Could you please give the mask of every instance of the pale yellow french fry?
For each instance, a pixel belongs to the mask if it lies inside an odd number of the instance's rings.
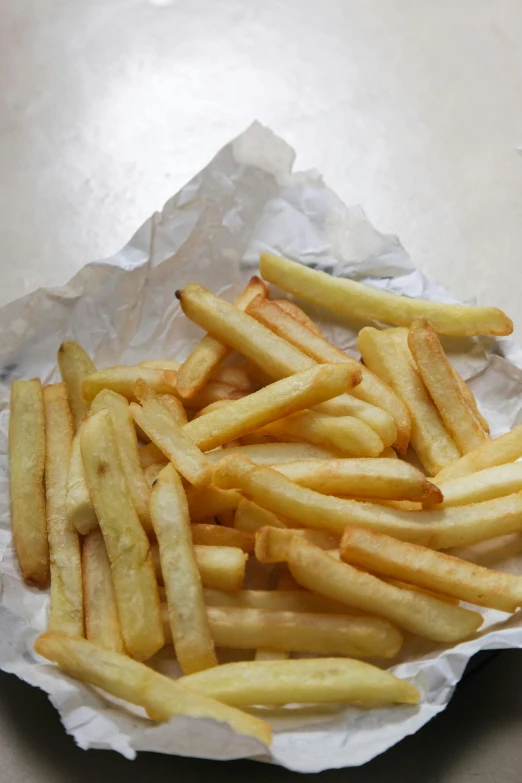
[[[45,482],[47,531],[49,547],[51,578],[51,595],[49,621],[49,630],[62,631],[71,635],[82,636],[84,631],[82,572],[79,537],[76,530],[67,518],[66,505],[67,480],[73,437],[73,421],[69,406],[65,384],[59,383],[44,387],[43,396],[45,423]]]
[[[206,672],[181,678],[181,684],[230,705],[245,706],[260,704],[277,705],[300,703],[341,703],[354,702],[380,706],[397,703],[416,704],[420,698],[418,691],[410,684],[374,666],[359,661],[340,658],[284,660],[263,657],[259,659],[256,653],[256,661],[232,663],[219,667],[215,672]]]
[[[460,478],[494,466],[514,462],[522,457],[522,425],[518,425],[514,429],[495,439],[486,441],[477,449],[463,456],[456,462],[441,470],[436,474],[435,483],[438,485],[451,479]]]
[[[204,545],[194,545],[193,549],[195,561],[199,571],[203,587],[223,591],[236,591],[242,589],[244,583],[246,562],[248,557],[239,547]],[[158,581],[162,583],[163,579],[158,549],[154,545],[151,551]]]
[[[351,385],[354,374],[347,364],[315,366],[272,384],[244,398],[189,422],[184,428],[184,432],[203,450],[209,450],[264,426],[284,415],[289,415],[313,406],[338,395]]]
[[[312,319],[293,301],[286,299],[271,300],[275,304],[287,314],[291,316],[300,323],[315,334],[322,336],[322,332]]]
[[[96,367],[84,349],[77,343],[73,341],[64,341],[58,351],[57,357],[62,379],[66,387],[69,404],[75,423],[76,429],[89,411],[89,404],[82,395],[82,384],[84,379],[96,372]]]
[[[231,447],[227,443],[227,448],[205,453],[207,459],[214,465],[231,454],[240,454],[247,457],[257,464],[266,464],[270,465],[305,460],[327,460],[336,457],[338,452],[326,449],[308,443],[280,443],[266,443]]]
[[[82,391],[85,398],[90,402],[104,389],[109,389],[120,394],[131,401],[135,399],[134,393],[136,382],[141,379],[145,382],[158,394],[165,394],[176,395],[176,383],[177,371],[138,366],[117,366],[98,371],[86,377],[82,384]]]
[[[483,334],[502,335],[512,334],[513,323],[502,310],[492,307],[476,307],[441,303],[394,294],[374,287],[344,278],[340,278],[295,262],[267,253],[262,253],[260,259],[260,273],[264,279],[301,299],[324,307],[346,318],[358,318],[367,322],[372,320],[404,326],[409,326],[415,317],[427,317],[438,334],[470,336]]]
[[[285,660],[289,658],[290,654],[289,652],[281,651],[277,651],[264,649],[260,649],[255,651],[255,661],[272,661]]]
[[[10,401],[9,446],[11,521],[14,545],[24,581],[42,589],[48,586],[50,570],[44,488],[43,481],[46,455],[44,409],[41,383],[38,378],[26,381],[14,381],[11,388]]]
[[[103,536],[111,566],[122,635],[128,654],[138,659],[148,659],[164,645],[158,589],[148,541],[129,494],[126,480],[115,438],[113,426],[109,411],[103,410],[85,420],[81,433],[81,450],[87,483]]]
[[[439,507],[461,506],[502,497],[522,491],[522,463],[518,462],[512,464],[498,465],[480,471],[461,478],[450,479],[439,484],[439,488],[443,495],[444,501]]]
[[[470,387],[469,386],[456,369],[456,368],[452,366],[452,370],[461,392],[464,397],[469,408],[474,416],[478,421],[484,432],[489,433],[489,424],[480,411],[475,397]]]
[[[219,365],[231,352],[229,347],[210,335],[206,335],[191,352],[180,368],[178,380],[178,390],[182,398],[189,399],[202,389],[205,384]],[[233,306],[239,310],[244,310],[251,300],[257,295],[268,296],[268,287],[257,277],[252,277],[246,288],[235,301]]]
[[[219,516],[236,509],[241,499],[241,495],[238,492],[226,490],[222,490],[212,485],[203,488],[187,487],[186,492],[189,508],[190,522],[195,523],[201,522],[209,517]]]
[[[125,649],[121,633],[111,568],[103,536],[100,530],[95,530],[86,537],[82,550],[82,560],[84,603],[86,636],[89,641],[103,648],[124,654]]]
[[[411,422],[408,410],[400,398],[374,374],[349,355],[330,343],[319,331],[311,332],[310,328],[286,312],[282,312],[278,303],[256,297],[245,311],[272,331],[292,344],[304,353],[321,363],[334,363],[345,362],[362,369],[362,382],[352,390],[353,397],[387,411],[394,419],[396,427],[396,436],[395,445],[400,452],[406,451],[409,440]],[[383,440],[389,440],[390,436],[386,420],[376,420],[373,408],[355,404],[352,410],[344,413],[357,416],[374,428]]]
[[[380,331],[370,327],[366,327],[359,332],[358,347],[367,366],[392,387],[408,408],[411,416],[411,443],[424,467],[430,475],[434,475],[445,466],[450,465],[459,458],[460,452],[446,428],[438,411],[429,396],[419,373],[415,368],[408,346],[395,339],[394,330]]]
[[[307,460],[276,464],[275,469],[299,485],[312,489],[320,493],[353,497],[400,500],[416,500],[421,502],[438,503],[442,500],[442,493],[435,485],[428,481],[424,475],[414,467],[403,461],[383,458],[367,458],[353,459]]]
[[[194,545],[221,546],[237,547],[248,553],[253,553],[255,543],[255,539],[253,534],[231,527],[214,524],[197,523],[191,525],[192,541]]]
[[[485,568],[446,554],[412,544],[399,541],[393,538],[349,525],[345,530],[341,543],[341,556],[345,562],[437,592],[471,603],[513,613],[522,603],[522,577]]]
[[[166,721],[177,715],[185,715],[194,718],[204,718],[228,723],[234,731],[254,738],[268,747],[271,741],[271,730],[267,723],[257,718],[204,696],[186,687],[144,665],[116,652],[105,650],[83,639],[73,638],[57,633],[47,633],[36,639],[35,650],[38,654],[56,663],[66,673],[126,701],[142,707],[157,720]]]
[[[81,422],[72,443],[67,481],[66,512],[68,519],[80,535],[87,535],[98,527],[98,522],[86,482],[80,446]]]
[[[325,614],[350,614],[350,610],[344,604],[325,598],[320,595],[299,588],[299,586],[291,590],[280,589],[274,590],[264,590],[252,589],[232,591],[225,591],[209,589],[204,590],[205,601],[207,606],[223,606],[227,607],[262,609],[272,611],[284,611]]]
[[[136,385],[135,394],[141,402],[142,407],[133,402],[130,407],[134,419],[150,438],[168,457],[181,474],[194,486],[201,487],[210,483],[211,477],[211,469],[209,463],[186,431],[187,424],[182,428],[168,410],[158,398],[152,388],[143,381],[139,380]]]
[[[141,523],[149,535],[152,531],[149,507],[149,486],[146,480],[141,466],[136,433],[127,398],[110,390],[106,389],[99,393],[93,401],[91,407],[92,414],[102,410],[108,410],[113,424],[115,439],[130,495]]]
[[[301,539],[294,538],[291,545],[288,562],[291,573],[302,586],[358,609],[387,619],[401,627],[424,638],[443,643],[454,643],[469,637],[479,628],[483,621],[480,614],[445,602],[414,590],[401,589],[347,564],[336,560],[324,551]]]
[[[234,526],[236,529],[250,533],[255,533],[261,528],[267,526],[272,526],[278,528],[286,529],[287,526],[283,520],[270,511],[243,497],[239,502],[236,511],[234,521]]]
[[[187,414],[180,400],[172,395],[166,394],[158,394],[158,398],[169,411],[170,413],[181,427],[188,422]]]
[[[307,541],[324,550],[331,550],[339,548],[340,537],[318,530],[283,529],[272,527],[264,527],[257,531],[255,537],[255,555],[260,562],[271,563],[287,562],[289,556],[291,545],[294,537]]]

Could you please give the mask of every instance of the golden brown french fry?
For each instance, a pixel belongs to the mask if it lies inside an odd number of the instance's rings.
[[[200,523],[191,525],[190,529],[192,536],[193,545],[222,546],[237,547],[248,553],[253,553],[255,541],[253,534],[231,527],[214,524],[209,524]]]
[[[461,506],[507,496],[513,493],[522,491],[522,463],[518,462],[511,464],[498,465],[460,478],[450,479],[439,484],[439,488],[443,494],[444,500],[440,507]]]
[[[338,395],[351,385],[354,373],[347,365],[316,365],[315,366],[272,384],[244,398],[189,422],[184,428],[184,432],[203,450],[209,450],[257,429],[283,416],[301,411]]]
[[[428,320],[424,318],[418,318],[413,321],[409,331],[408,343],[422,379],[446,426],[460,451],[464,454],[480,446],[488,437],[481,425],[467,404],[454,373],[438,337]]]
[[[227,448],[205,453],[207,459],[214,465],[231,454],[240,454],[247,457],[257,464],[267,464],[271,465],[304,460],[326,460],[334,458],[338,452],[326,449],[307,443],[273,443],[266,443],[231,447],[227,443]]]
[[[460,390],[469,408],[473,415],[479,423],[485,433],[489,433],[489,424],[480,411],[475,397],[470,387],[469,386],[459,373],[456,368],[452,366],[452,370]]]
[[[205,718],[228,723],[234,731],[254,738],[268,747],[271,741],[271,729],[264,721],[195,692],[146,666],[116,652],[105,650],[83,639],[73,638],[57,633],[48,633],[40,636],[36,641],[35,650],[38,654],[56,663],[66,673],[126,701],[144,708],[159,721],[167,721],[176,715],[186,715],[195,718]]]
[[[354,367],[360,368],[362,372],[362,382],[354,388],[352,393],[363,405],[355,403],[352,411],[345,410],[345,414],[351,414],[360,418],[373,428],[385,440],[389,440],[386,427],[386,422],[375,418],[375,411],[364,406],[364,402],[385,410],[393,417],[396,427],[396,446],[399,451],[405,452],[409,441],[411,423],[409,412],[400,398],[384,383],[375,375],[349,355],[327,341],[320,331],[314,332],[286,312],[282,312],[276,303],[256,297],[250,304],[246,312],[278,335],[318,362],[323,363],[348,363]]]
[[[164,645],[158,589],[148,541],[129,494],[126,480],[115,439],[113,424],[109,412],[103,410],[85,420],[81,433],[81,450],[87,483],[103,536],[111,566],[122,636],[129,655],[138,659],[148,659]]]
[[[293,301],[286,299],[271,300],[275,304],[288,315],[292,317],[316,335],[322,336],[322,332],[312,319],[295,303]]]
[[[10,402],[9,445],[11,520],[14,545],[24,581],[43,589],[47,587],[49,580],[49,550],[48,546],[45,503],[43,480],[45,463],[45,434],[43,401],[41,384],[39,378],[26,381],[14,381],[11,388]]]
[[[199,571],[203,587],[223,591],[236,591],[242,589],[244,583],[246,562],[248,557],[239,547],[204,545],[194,545],[193,549],[195,561]],[[162,583],[161,565],[157,546],[153,546],[151,550],[158,581]]]
[[[367,366],[392,387],[408,408],[411,416],[411,443],[424,467],[430,475],[434,475],[443,468],[459,459],[460,453],[456,445],[446,429],[439,413],[429,397],[419,373],[415,368],[407,344],[403,344],[395,338],[394,330],[382,330],[366,327],[359,332],[358,347]]]
[[[92,414],[102,410],[108,410],[111,417],[116,442],[129,493],[141,523],[148,534],[152,533],[152,528],[149,509],[149,499],[150,491],[141,466],[136,433],[127,398],[108,389],[99,393],[93,401],[91,407]]]
[[[228,346],[220,342],[212,336],[207,334],[192,351],[181,366],[178,379],[178,389],[180,396],[184,399],[190,399],[202,388],[219,365],[231,352]],[[268,287],[257,277],[252,277],[246,288],[236,300],[232,306],[240,310],[244,310],[251,300],[257,295],[268,296]]]
[[[325,598],[321,595],[297,588],[290,590],[262,590],[252,589],[232,591],[224,591],[209,589],[204,590],[205,601],[207,606],[223,606],[227,607],[262,609],[272,611],[284,611],[325,614],[348,614],[352,613],[344,604]]]
[[[411,684],[373,666],[359,661],[340,658],[284,660],[256,659],[256,661],[229,663],[212,672],[207,672],[182,678],[181,684],[230,705],[245,706],[258,704],[279,705],[298,703],[330,703],[363,702],[371,706],[397,703],[416,704],[420,699],[419,693]]]
[[[483,621],[480,614],[445,602],[414,590],[401,589],[374,576],[333,558],[326,552],[301,539],[293,538],[288,560],[290,571],[298,583],[327,597],[344,603],[355,608],[387,619],[401,627],[424,638],[443,643],[454,643],[469,637],[479,628]]]
[[[69,405],[74,418],[76,429],[89,411],[89,403],[83,398],[82,385],[84,379],[96,372],[96,367],[84,349],[77,343],[73,341],[64,341],[58,351],[57,358],[62,379],[66,386]]]
[[[170,463],[160,474],[151,493],[150,510],[153,528],[157,538],[163,582],[165,587],[171,632],[177,659],[184,675],[218,665],[208,624],[201,580],[193,552],[187,502],[180,477]]]
[[[448,480],[463,477],[494,466],[513,462],[522,457],[522,424],[498,438],[486,441],[477,449],[463,456],[456,462],[441,470],[436,476],[435,481],[437,485]]]
[[[82,574],[80,548],[78,534],[67,518],[66,507],[67,477],[73,438],[73,421],[69,406],[65,384],[59,383],[44,387],[43,392],[43,402],[45,422],[45,482],[47,531],[49,547],[51,578],[51,595],[49,621],[49,629],[79,636],[84,634]]]
[[[251,533],[255,533],[261,528],[267,526],[272,526],[278,528],[286,529],[287,526],[283,520],[270,511],[249,500],[242,498],[237,507],[234,520],[234,527],[239,530]]]
[[[90,402],[104,389],[109,389],[122,395],[130,401],[135,400],[134,394],[136,382],[141,379],[145,382],[158,394],[176,395],[176,383],[177,371],[138,366],[117,366],[100,370],[85,378],[82,384],[82,391],[85,398]]]
[[[451,305],[393,294],[346,278],[338,278],[326,273],[268,253],[262,253],[260,259],[260,273],[264,279],[301,299],[324,307],[346,318],[358,318],[367,322],[371,320],[403,326],[409,326],[415,317],[427,317],[438,334],[470,336],[483,334],[506,335],[513,333],[513,323],[503,311],[493,307],[476,307],[460,305]]]
[[[88,535],[84,542],[82,552],[82,563],[86,638],[100,647],[124,654],[125,650],[121,632],[111,569],[103,536],[100,530],[95,530]]]
[[[342,495],[350,497],[414,500],[438,504],[442,499],[442,492],[414,467],[403,461],[383,458],[367,458],[353,459],[307,460],[276,464],[275,469],[296,483],[324,494]]]
[[[241,499],[241,495],[234,491],[222,490],[212,485],[203,488],[187,487],[186,492],[189,509],[190,519],[192,523],[197,523],[202,521],[209,517],[219,516],[228,512],[236,509]]]
[[[349,525],[345,530],[341,543],[341,556],[344,561],[374,572],[388,576],[471,603],[513,613],[522,603],[522,577],[485,568],[449,555],[419,546],[399,541],[393,538]]]
[[[67,518],[80,535],[87,535],[98,527],[98,522],[86,483],[80,447],[81,422],[74,437],[71,449],[71,454],[67,479],[66,510]]]
[[[318,530],[282,529],[274,527],[263,527],[255,533],[255,553],[258,560],[265,563],[272,563],[287,562],[289,555],[290,549],[294,536],[307,541],[324,550],[332,550],[339,547],[340,538],[324,531]]]
[[[151,387],[143,381],[139,380],[136,385],[135,394],[141,402],[142,408],[135,403],[131,403],[131,412],[135,420],[180,472],[193,486],[200,487],[210,484],[211,476],[211,469],[208,462],[186,431],[187,424],[182,428],[160,400]]]

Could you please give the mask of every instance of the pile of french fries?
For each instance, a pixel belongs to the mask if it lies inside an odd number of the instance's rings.
[[[522,426],[494,440],[468,386],[448,361],[437,335],[509,334],[513,324],[498,309],[447,305],[397,296],[270,255],[261,256],[261,278],[254,277],[233,305],[196,284],[176,293],[184,313],[207,333],[184,361],[150,358],[137,365],[97,369],[78,343],[64,342],[57,354],[63,382],[42,387],[39,379],[15,381],[11,390],[10,451],[13,538],[24,582],[50,592],[49,631],[38,638],[35,650],[69,674],[145,709],[152,720],[165,721],[177,714],[215,718],[269,746],[269,724],[239,708],[262,704],[314,703],[413,704],[420,698],[416,687],[384,670],[403,645],[403,630],[438,644],[454,645],[476,634],[484,618],[468,604],[512,612],[522,605],[522,577],[493,570],[442,552],[522,530]],[[332,345],[293,300],[269,298],[269,284],[341,315],[390,324],[390,328],[363,327],[357,340],[363,363]],[[170,643],[183,676],[175,682],[144,663]],[[410,446],[423,470],[403,459]],[[220,664],[226,649],[236,662]]]

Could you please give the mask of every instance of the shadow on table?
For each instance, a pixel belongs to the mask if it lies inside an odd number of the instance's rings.
[[[14,677],[0,673],[0,714],[3,742],[8,741],[14,775],[6,780],[63,783],[91,783],[95,780],[113,783],[141,783],[145,780],[167,780],[175,778],[186,783],[222,779],[237,781],[248,778],[249,782],[298,780],[306,777],[276,767],[245,761],[223,763],[164,756],[142,752],[133,763],[114,753],[106,751],[81,751],[64,731],[56,713],[44,693],[31,688]],[[482,741],[493,725],[500,732],[508,726],[520,736],[522,725],[522,654],[518,651],[507,651],[497,656],[460,685],[448,709],[420,731],[363,767],[325,772],[314,779],[331,783],[377,783],[400,778],[401,783],[434,783],[448,779],[447,775],[471,749],[482,746]],[[5,757],[2,763],[11,766]],[[7,779],[0,773],[2,782]]]

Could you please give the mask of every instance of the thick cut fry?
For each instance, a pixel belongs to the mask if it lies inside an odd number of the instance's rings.
[[[148,540],[130,497],[114,434],[114,429],[109,412],[104,410],[92,416],[84,422],[81,433],[81,449],[87,483],[103,536],[111,566],[122,635],[128,654],[139,659],[149,658],[163,646],[164,641],[160,611],[159,594]]]
[[[210,483],[211,477],[211,467],[204,456],[187,433],[185,428],[189,425],[182,428],[159,399],[153,390],[144,381],[137,381],[135,392],[143,407],[139,407],[136,403],[131,404],[131,411],[135,420],[151,439],[171,461],[183,476],[194,486],[201,487]]]
[[[440,483],[439,488],[443,495],[444,500],[440,507],[461,506],[507,496],[513,493],[522,491],[522,463],[518,462],[512,464],[498,465],[461,478],[452,479]]]
[[[209,450],[255,430],[273,421],[313,406],[338,395],[351,385],[354,372],[346,365],[322,365],[308,369],[274,383],[244,398],[189,422],[184,428],[184,432],[203,450]]]
[[[480,446],[488,437],[466,402],[452,368],[436,333],[427,319],[414,319],[409,331],[408,343],[423,381],[447,428],[453,437],[458,448],[464,454]]]
[[[261,253],[260,272],[264,279],[303,300],[322,306],[346,318],[358,318],[367,322],[372,320],[404,326],[409,326],[415,317],[427,317],[438,334],[470,336],[483,334],[502,335],[512,334],[513,323],[502,310],[492,307],[477,307],[458,305],[450,305],[394,294],[345,278],[337,278],[331,275],[268,253]]]
[[[224,546],[194,545],[193,550],[195,561],[197,565],[203,587],[223,591],[236,591],[242,589],[244,583],[246,562],[248,557],[239,547]],[[158,548],[154,545],[151,550],[158,581],[162,583],[163,579]]]
[[[419,701],[419,693],[413,686],[389,673],[361,661],[331,658],[312,660],[267,660],[226,664],[215,671],[185,677],[180,680],[181,684],[230,705],[245,706],[260,704],[279,705],[298,703],[338,703],[355,702],[379,705],[399,703],[414,704]]]
[[[305,443],[267,443],[230,447],[206,453],[207,459],[214,465],[231,454],[239,454],[247,457],[257,464],[266,464],[270,465],[305,460],[327,460],[335,457],[338,452]]]
[[[473,415],[479,423],[485,433],[489,433],[489,424],[480,411],[475,397],[470,387],[469,386],[459,373],[456,368],[452,366],[452,370],[461,392],[469,408]]]
[[[306,460],[274,465],[275,469],[296,483],[324,494],[341,495],[352,497],[407,500],[435,503],[442,501],[442,493],[435,485],[428,481],[422,473],[407,463],[399,460],[362,458],[358,459]]]
[[[80,548],[78,534],[67,518],[66,505],[67,480],[73,437],[73,421],[68,402],[65,384],[59,383],[43,388],[43,397],[45,424],[45,481],[47,532],[49,546],[51,577],[51,595],[49,621],[49,630],[62,631],[71,635],[82,636],[84,632],[82,575]]]
[[[409,441],[411,421],[408,411],[401,399],[384,383],[375,375],[352,357],[327,341],[319,331],[314,332],[278,307],[274,302],[257,298],[249,305],[246,312],[275,333],[320,363],[347,363],[362,370],[362,381],[352,392],[354,398],[385,410],[393,417],[396,427],[396,436],[395,445],[399,451],[405,452]],[[360,418],[375,429],[383,439],[390,440],[384,423],[376,420],[373,408],[354,403],[352,414]]]
[[[77,343],[73,341],[64,341],[58,351],[57,357],[62,379],[66,386],[69,405],[77,428],[89,411],[89,403],[83,398],[82,385],[84,379],[96,372],[96,367],[84,349]]]
[[[86,483],[80,447],[81,422],[72,444],[67,481],[66,510],[68,520],[81,535],[87,535],[98,527],[98,522]]]
[[[343,604],[326,598],[317,594],[297,588],[292,590],[252,590],[224,591],[209,589],[204,590],[205,601],[207,606],[225,606],[239,608],[245,608],[262,609],[272,611],[284,611],[325,614],[350,614],[350,610]]]
[[[429,397],[419,373],[415,368],[409,349],[395,338],[391,330],[380,331],[367,326],[359,332],[358,345],[366,365],[392,387],[408,408],[411,416],[411,443],[424,467],[430,475],[434,475],[445,466],[450,465],[459,458],[460,452],[446,429],[438,411]]]
[[[83,639],[72,638],[56,633],[47,633],[36,639],[35,650],[38,654],[56,663],[66,673],[126,701],[142,707],[159,721],[167,721],[176,715],[184,715],[196,718],[205,718],[227,723],[237,732],[252,737],[268,747],[271,740],[271,729],[264,721],[197,693],[146,666],[116,652],[105,650]]]
[[[277,299],[272,302],[287,314],[291,316],[301,324],[318,336],[322,336],[322,332],[312,319],[296,304],[292,301],[287,299]]]
[[[108,410],[111,417],[116,442],[129,493],[141,523],[149,535],[152,531],[149,507],[149,488],[141,467],[136,433],[128,402],[126,398],[110,390],[102,390],[92,402],[91,410],[94,414],[100,410]]]
[[[89,641],[103,648],[124,654],[125,649],[121,633],[111,568],[101,530],[95,530],[86,537],[82,551],[82,560],[84,603],[86,636]]]
[[[251,533],[256,533],[261,527],[270,526],[285,529],[288,527],[283,520],[270,511],[249,500],[242,498],[237,507],[234,519],[234,527],[239,530]]]
[[[341,544],[341,556],[345,562],[437,592],[471,603],[513,613],[522,603],[522,577],[488,569],[446,554],[412,544],[399,541],[393,538],[349,525],[345,530]]]
[[[241,495],[234,491],[222,490],[212,485],[203,488],[187,487],[186,493],[189,509],[190,519],[192,523],[198,523],[210,517],[219,516],[236,509],[241,499]]]
[[[438,485],[451,479],[460,478],[494,466],[501,465],[515,461],[522,457],[522,424],[498,438],[484,442],[479,448],[463,456],[456,462],[443,469],[436,475],[435,482]]]
[[[224,527],[220,525],[199,523],[191,525],[192,541],[194,545],[221,546],[237,547],[248,553],[253,553],[255,541],[253,534],[230,527]]]
[[[210,335],[206,335],[191,352],[180,368],[177,384],[180,396],[184,399],[191,399],[205,384],[219,365],[231,352],[229,347]],[[268,287],[257,277],[253,277],[249,282],[246,288],[235,301],[233,306],[239,310],[244,310],[252,299],[259,295],[266,297],[268,293]]]
[[[122,395],[130,401],[136,400],[134,395],[136,383],[140,379],[147,383],[157,394],[163,394],[176,395],[176,382],[177,372],[173,370],[165,370],[138,366],[115,366],[96,372],[84,379],[82,386],[83,395],[88,401],[92,401],[102,389],[109,389]]]
[[[163,582],[166,590],[169,619],[173,642],[178,662],[184,674],[200,671],[217,665],[217,660],[208,625],[201,581],[193,551],[187,501],[180,478],[172,465],[168,465],[161,472],[151,494],[151,517],[154,531],[157,537]]]
[[[339,537],[321,530],[293,530],[270,527],[264,527],[257,532],[255,538],[255,553],[258,561],[268,563],[278,563],[287,561],[294,536],[307,541],[324,550],[332,550],[339,547]]]
[[[43,481],[45,462],[45,433],[43,401],[41,384],[39,378],[26,381],[14,381],[11,388],[10,405],[9,436],[10,491],[11,507],[11,520],[14,544],[24,581],[29,584],[42,588],[47,587],[49,580],[49,554]]]
[[[405,629],[430,640],[446,643],[454,643],[469,637],[479,628],[483,621],[479,614],[440,600],[414,590],[402,589],[347,564],[334,559],[326,552],[302,540],[293,538],[288,561],[290,571],[298,583],[327,597],[344,603],[355,608],[387,619]]]

